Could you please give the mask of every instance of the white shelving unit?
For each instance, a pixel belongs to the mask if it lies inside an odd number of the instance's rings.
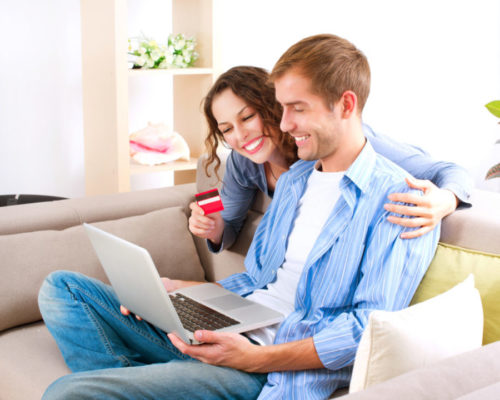
[[[166,171],[174,171],[174,184],[194,181],[197,159],[204,151],[205,122],[200,108],[200,102],[210,87],[216,74],[213,20],[216,0],[172,0],[171,15],[164,18],[172,20],[172,33],[182,33],[196,38],[199,57],[194,68],[158,70],[127,69],[128,36],[127,27],[127,0],[81,0],[82,60],[82,71],[86,194],[90,195],[130,191],[130,175]],[[129,156],[129,79],[168,77],[172,79],[172,102],[172,129],[183,136],[191,149],[191,161],[177,161],[154,167],[149,167],[131,163]]]

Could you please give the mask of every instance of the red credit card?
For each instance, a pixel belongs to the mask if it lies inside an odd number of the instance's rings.
[[[199,193],[195,195],[197,203],[204,211],[206,215],[223,210],[224,209],[218,189],[215,188],[204,192]]]

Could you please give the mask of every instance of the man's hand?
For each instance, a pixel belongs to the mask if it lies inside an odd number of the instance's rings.
[[[414,206],[407,206],[390,203],[385,204],[383,208],[393,213],[414,217],[412,218],[405,218],[393,216],[389,216],[388,219],[392,223],[407,227],[420,228],[410,232],[403,232],[400,237],[404,239],[415,238],[424,235],[430,231],[446,216],[452,213],[456,208],[458,204],[458,200],[452,191],[441,189],[428,180],[420,180],[412,177],[405,180],[411,188],[423,190],[423,196],[407,193],[393,193],[388,196],[389,200],[396,202],[400,202],[414,204]]]
[[[257,372],[257,355],[261,346],[254,345],[245,337],[239,334],[222,332],[216,332],[204,330],[198,330],[194,335],[196,340],[202,343],[198,345],[189,345],[182,341],[174,334],[169,334],[168,336],[174,346],[178,348],[182,353],[190,356],[208,364],[228,367],[249,372]]]
[[[177,347],[182,353],[209,364],[234,368],[248,372],[261,373],[276,371],[284,371],[314,369],[323,367],[315,348],[312,338],[276,345],[264,346],[254,345],[245,337],[239,334],[207,331],[195,331],[195,339],[203,343],[199,345],[188,345],[173,334],[168,335],[173,345]]]
[[[208,239],[212,242],[217,245],[221,244],[224,227],[224,221],[219,211],[205,216],[204,210],[195,202],[190,203],[191,214],[189,221],[189,230],[195,235],[205,239]]]

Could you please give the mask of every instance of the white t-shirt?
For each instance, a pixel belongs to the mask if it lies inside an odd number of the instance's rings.
[[[287,316],[294,311],[295,297],[299,280],[308,256],[326,221],[340,195],[339,183],[345,172],[320,172],[315,168],[309,178],[303,195],[299,201],[293,226],[289,236],[283,265],[278,269],[276,280],[263,289],[258,289],[246,298],[265,305],[282,313]],[[279,324],[247,332],[247,336],[263,345],[268,345],[273,343]]]

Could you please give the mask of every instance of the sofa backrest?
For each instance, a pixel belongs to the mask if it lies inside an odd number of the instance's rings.
[[[484,191],[485,190],[473,189],[470,200],[472,207],[459,209],[444,219],[442,225],[440,241],[444,243],[469,249],[496,254],[500,254],[500,193]]]
[[[100,195],[50,202],[26,204],[16,206],[0,207],[0,235],[12,234],[45,230],[62,230],[86,222],[92,222],[117,219],[146,213],[168,207],[177,206],[183,206],[187,216],[189,200],[193,198],[196,189],[194,184],[175,186],[175,190],[170,187],[140,191],[108,195]]]

